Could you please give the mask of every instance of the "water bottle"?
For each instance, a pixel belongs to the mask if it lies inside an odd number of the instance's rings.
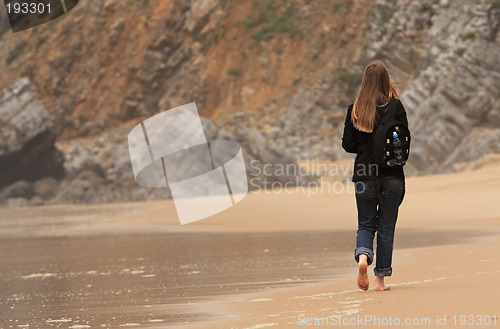
[[[393,142],[394,146],[401,146],[401,141],[397,132],[395,130],[393,133]]]

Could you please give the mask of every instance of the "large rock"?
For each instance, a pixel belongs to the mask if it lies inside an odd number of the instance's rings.
[[[33,186],[29,183],[25,181],[21,180],[3,189],[0,193],[0,202],[11,198],[24,198],[28,199],[32,197],[34,195],[34,191]]]
[[[22,78],[9,87],[0,92],[0,189],[5,187],[19,180],[34,181],[47,176],[60,177],[65,173],[62,167],[63,159],[62,153],[54,146],[55,137],[52,131],[49,116],[42,103],[36,96],[28,78]]]
[[[278,125],[269,130],[269,134],[277,143],[285,146],[291,156],[298,160],[336,160],[339,154],[345,153],[340,151],[340,141],[337,128],[343,125],[343,115],[337,115],[334,113],[344,113],[344,109],[339,109],[337,104],[333,100],[327,101],[328,92],[332,84],[330,74],[326,74],[317,82],[322,86],[313,93],[305,90],[299,92],[292,97],[284,112],[280,115]]]
[[[102,177],[90,170],[84,170],[80,172],[78,176],[71,180],[63,182],[60,193],[50,202],[54,203],[97,203],[106,202],[111,195],[107,193],[106,184]]]
[[[273,186],[278,186],[299,185],[316,179],[311,175],[304,175],[302,170],[299,169],[296,159],[290,151],[282,145],[277,144],[272,140],[265,137],[262,133],[255,129],[244,129],[237,132],[236,137],[238,141],[241,145],[244,153],[248,180],[251,189],[267,188],[274,184]]]

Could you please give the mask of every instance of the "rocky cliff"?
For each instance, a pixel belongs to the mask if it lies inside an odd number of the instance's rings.
[[[384,58],[398,73],[406,83],[402,97],[408,112],[414,139],[411,157],[411,166],[421,173],[449,172],[458,168],[455,164],[475,160],[487,153],[500,151],[500,105],[498,98],[500,87],[500,68],[497,63],[500,52],[500,40],[498,34],[500,26],[500,2],[496,1],[441,0],[412,2],[404,1],[381,1],[376,1],[375,13],[388,13],[386,25],[372,24],[370,55]]]
[[[211,136],[240,141],[249,160],[256,159],[264,163],[286,163],[306,159],[336,160],[347,156],[340,146],[345,110],[355,97],[364,65],[373,58],[381,58],[387,63],[401,90],[413,133],[412,152],[407,172],[411,174],[445,172],[460,169],[455,164],[476,159],[487,153],[500,151],[500,109],[497,101],[499,68],[494,64],[499,52],[498,32],[500,3],[492,0],[431,0],[415,1],[393,0],[313,1],[299,0],[223,0],[101,1],[81,0],[79,6],[63,18],[28,31],[14,34],[6,32],[1,39],[0,64],[4,94],[20,81],[28,82],[43,106],[58,148],[64,155],[64,178],[48,173],[41,176],[56,178],[57,187],[51,202],[90,202],[136,200],[163,197],[160,193],[135,187],[128,159],[126,136],[131,127],[150,116],[176,106],[195,101],[204,119],[205,131]],[[25,181],[32,185],[36,180],[27,177],[19,177],[8,182]]]
[[[53,132],[49,116],[43,105],[35,96],[33,89],[29,83],[28,79],[24,78],[16,82],[10,87],[2,91],[0,102],[0,190],[4,189],[0,194],[0,200],[23,197],[30,198],[34,196],[32,188],[26,181],[35,181],[48,177],[63,178],[63,154],[53,145],[56,138]]]

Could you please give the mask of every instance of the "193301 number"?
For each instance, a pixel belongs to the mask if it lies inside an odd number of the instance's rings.
[[[490,324],[497,325],[497,316],[481,315],[455,315],[451,317],[453,320],[453,324],[456,326],[460,325],[461,326],[489,326]]]
[[[51,13],[51,4],[38,3],[22,2],[23,3],[6,4],[6,6],[8,14],[14,13],[15,14],[40,14]]]

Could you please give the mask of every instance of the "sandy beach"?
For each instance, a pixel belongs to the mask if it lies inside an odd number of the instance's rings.
[[[268,293],[256,294],[217,303],[216,310],[224,310],[235,317],[225,322],[224,328],[253,328],[356,327],[376,328],[402,326],[419,328],[500,327],[500,288],[497,283],[500,273],[500,235],[490,237],[459,244],[399,250],[397,236],[393,276],[385,281],[392,287],[388,292],[373,291],[374,275],[370,266],[369,274],[372,287],[366,292],[357,289],[354,270],[351,277],[341,282],[323,283]],[[443,229],[448,232],[459,229],[481,229],[498,233],[500,228],[500,212],[497,199],[500,192],[500,167],[493,160],[480,170],[453,174],[408,178],[407,183],[407,194],[400,213],[398,228],[418,228]],[[329,200],[312,205],[315,201],[313,196],[309,201],[312,207],[323,207],[305,220],[289,215],[297,221],[287,220],[282,224],[298,230],[305,229],[305,223],[314,228],[353,228],[355,215],[352,196],[337,195]],[[277,223],[259,223],[268,229],[276,229]],[[201,325],[194,328],[221,328],[218,323],[211,326]],[[301,207],[294,202],[297,207],[290,211],[300,215]]]
[[[391,327],[401,325],[418,328],[467,327],[500,327],[500,289],[496,282],[500,274],[500,212],[497,199],[500,192],[500,168],[497,161],[489,161],[480,170],[451,174],[408,178],[406,198],[401,208],[397,227],[392,277],[385,281],[392,289],[386,293],[373,291],[373,267],[369,267],[369,275],[372,285],[369,291],[360,291],[356,284],[356,265],[352,257],[356,220],[354,197],[347,184],[343,191],[325,193],[310,190],[266,191],[251,193],[235,207],[207,219],[183,226],[179,224],[172,201],[86,206],[49,206],[34,208],[0,209],[1,225],[0,236],[5,243],[21,243],[64,238],[70,244],[87,240],[97,247],[93,254],[100,253],[97,246],[104,241],[110,258],[120,262],[120,249],[136,256],[125,260],[123,266],[109,269],[121,275],[133,273],[144,279],[158,274],[162,269],[153,270],[161,260],[162,249],[149,251],[161,256],[140,268],[133,268],[142,261],[140,250],[171,237],[190,236],[188,240],[163,246],[172,250],[178,248],[179,261],[170,266],[176,271],[184,255],[197,254],[197,249],[188,249],[189,241],[197,240],[206,251],[200,257],[210,264],[209,252],[222,253],[227,249],[239,250],[238,246],[256,243],[255,250],[249,250],[250,267],[243,278],[231,267],[243,264],[244,253],[238,252],[240,263],[222,265],[220,280],[240,284],[247,279],[253,282],[241,290],[224,287],[220,293],[214,293],[218,288],[203,293],[203,298],[169,307],[171,312],[190,315],[174,318],[171,323],[154,317],[155,312],[163,312],[160,305],[149,305],[149,313],[143,316],[147,321],[139,323],[136,318],[121,323],[101,322],[103,327],[116,328],[126,325],[148,328],[184,327],[189,328],[239,328],[243,329],[323,327]],[[11,261],[19,266],[17,272],[3,268],[3,288],[16,274],[32,281],[46,274],[46,280],[58,278],[57,270],[23,269],[22,263]],[[87,328],[85,322],[72,322],[63,317],[49,320],[45,317],[39,328],[52,327],[54,323],[70,328]],[[138,297],[147,299],[147,293],[152,292],[151,300],[161,295],[161,279]],[[93,276],[91,267],[68,262],[79,269],[71,272]],[[99,297],[99,283],[89,279],[87,283],[92,294]],[[135,236],[137,245],[129,250],[125,238]],[[14,315],[7,319],[15,321],[4,327],[21,327]],[[266,254],[272,255],[275,250],[280,251],[264,265],[263,260]],[[124,279],[123,285],[140,284],[138,280]],[[112,299],[113,307],[119,307],[124,299]],[[209,240],[220,233],[229,240]],[[188,296],[196,296],[196,289],[185,289]],[[259,285],[255,284],[260,276],[269,280]],[[227,241],[217,246],[211,246],[211,241]],[[92,259],[83,259],[81,264],[94,264]],[[190,268],[188,273],[195,274],[199,270]],[[20,295],[17,306],[24,305]],[[279,281],[278,285],[268,284],[274,280]],[[334,254],[329,248],[339,248]],[[60,312],[64,313],[64,307],[59,305]],[[101,318],[107,318],[101,310]],[[4,302],[5,309],[11,304]],[[19,255],[19,259],[30,259]],[[84,312],[95,312],[88,308]]]
[[[213,309],[233,314],[233,318],[224,322],[211,325],[196,325],[191,328],[259,328],[272,327],[279,328],[334,327],[377,328],[402,326],[418,328],[491,327],[498,327],[498,305],[500,305],[499,290],[495,283],[499,276],[498,255],[492,255],[491,250],[498,250],[500,244],[496,241],[471,245],[458,245],[416,249],[397,252],[393,278],[387,280],[392,289],[388,292],[377,292],[371,289],[365,293],[357,289],[354,274],[351,280],[329,283],[323,283],[261,294],[254,294],[218,302],[212,305]],[[372,273],[369,278],[374,279]]]
[[[42,1],[6,0],[0,6],[0,314],[0,329],[246,329],[345,328],[500,328],[500,64],[500,0],[425,1],[355,0],[312,1],[308,0],[46,0]],[[388,265],[399,183],[386,177],[360,197],[360,228],[369,228],[357,237],[358,215],[353,177],[388,176],[399,177],[406,175],[405,197],[397,214],[392,262]],[[367,275],[363,255],[361,272],[354,256],[356,247],[371,247],[371,227],[380,231],[373,241],[374,256]],[[378,206],[385,217],[376,223],[363,217],[377,207],[372,192],[380,189]],[[393,273],[383,281],[373,274],[377,261],[381,273]]]

